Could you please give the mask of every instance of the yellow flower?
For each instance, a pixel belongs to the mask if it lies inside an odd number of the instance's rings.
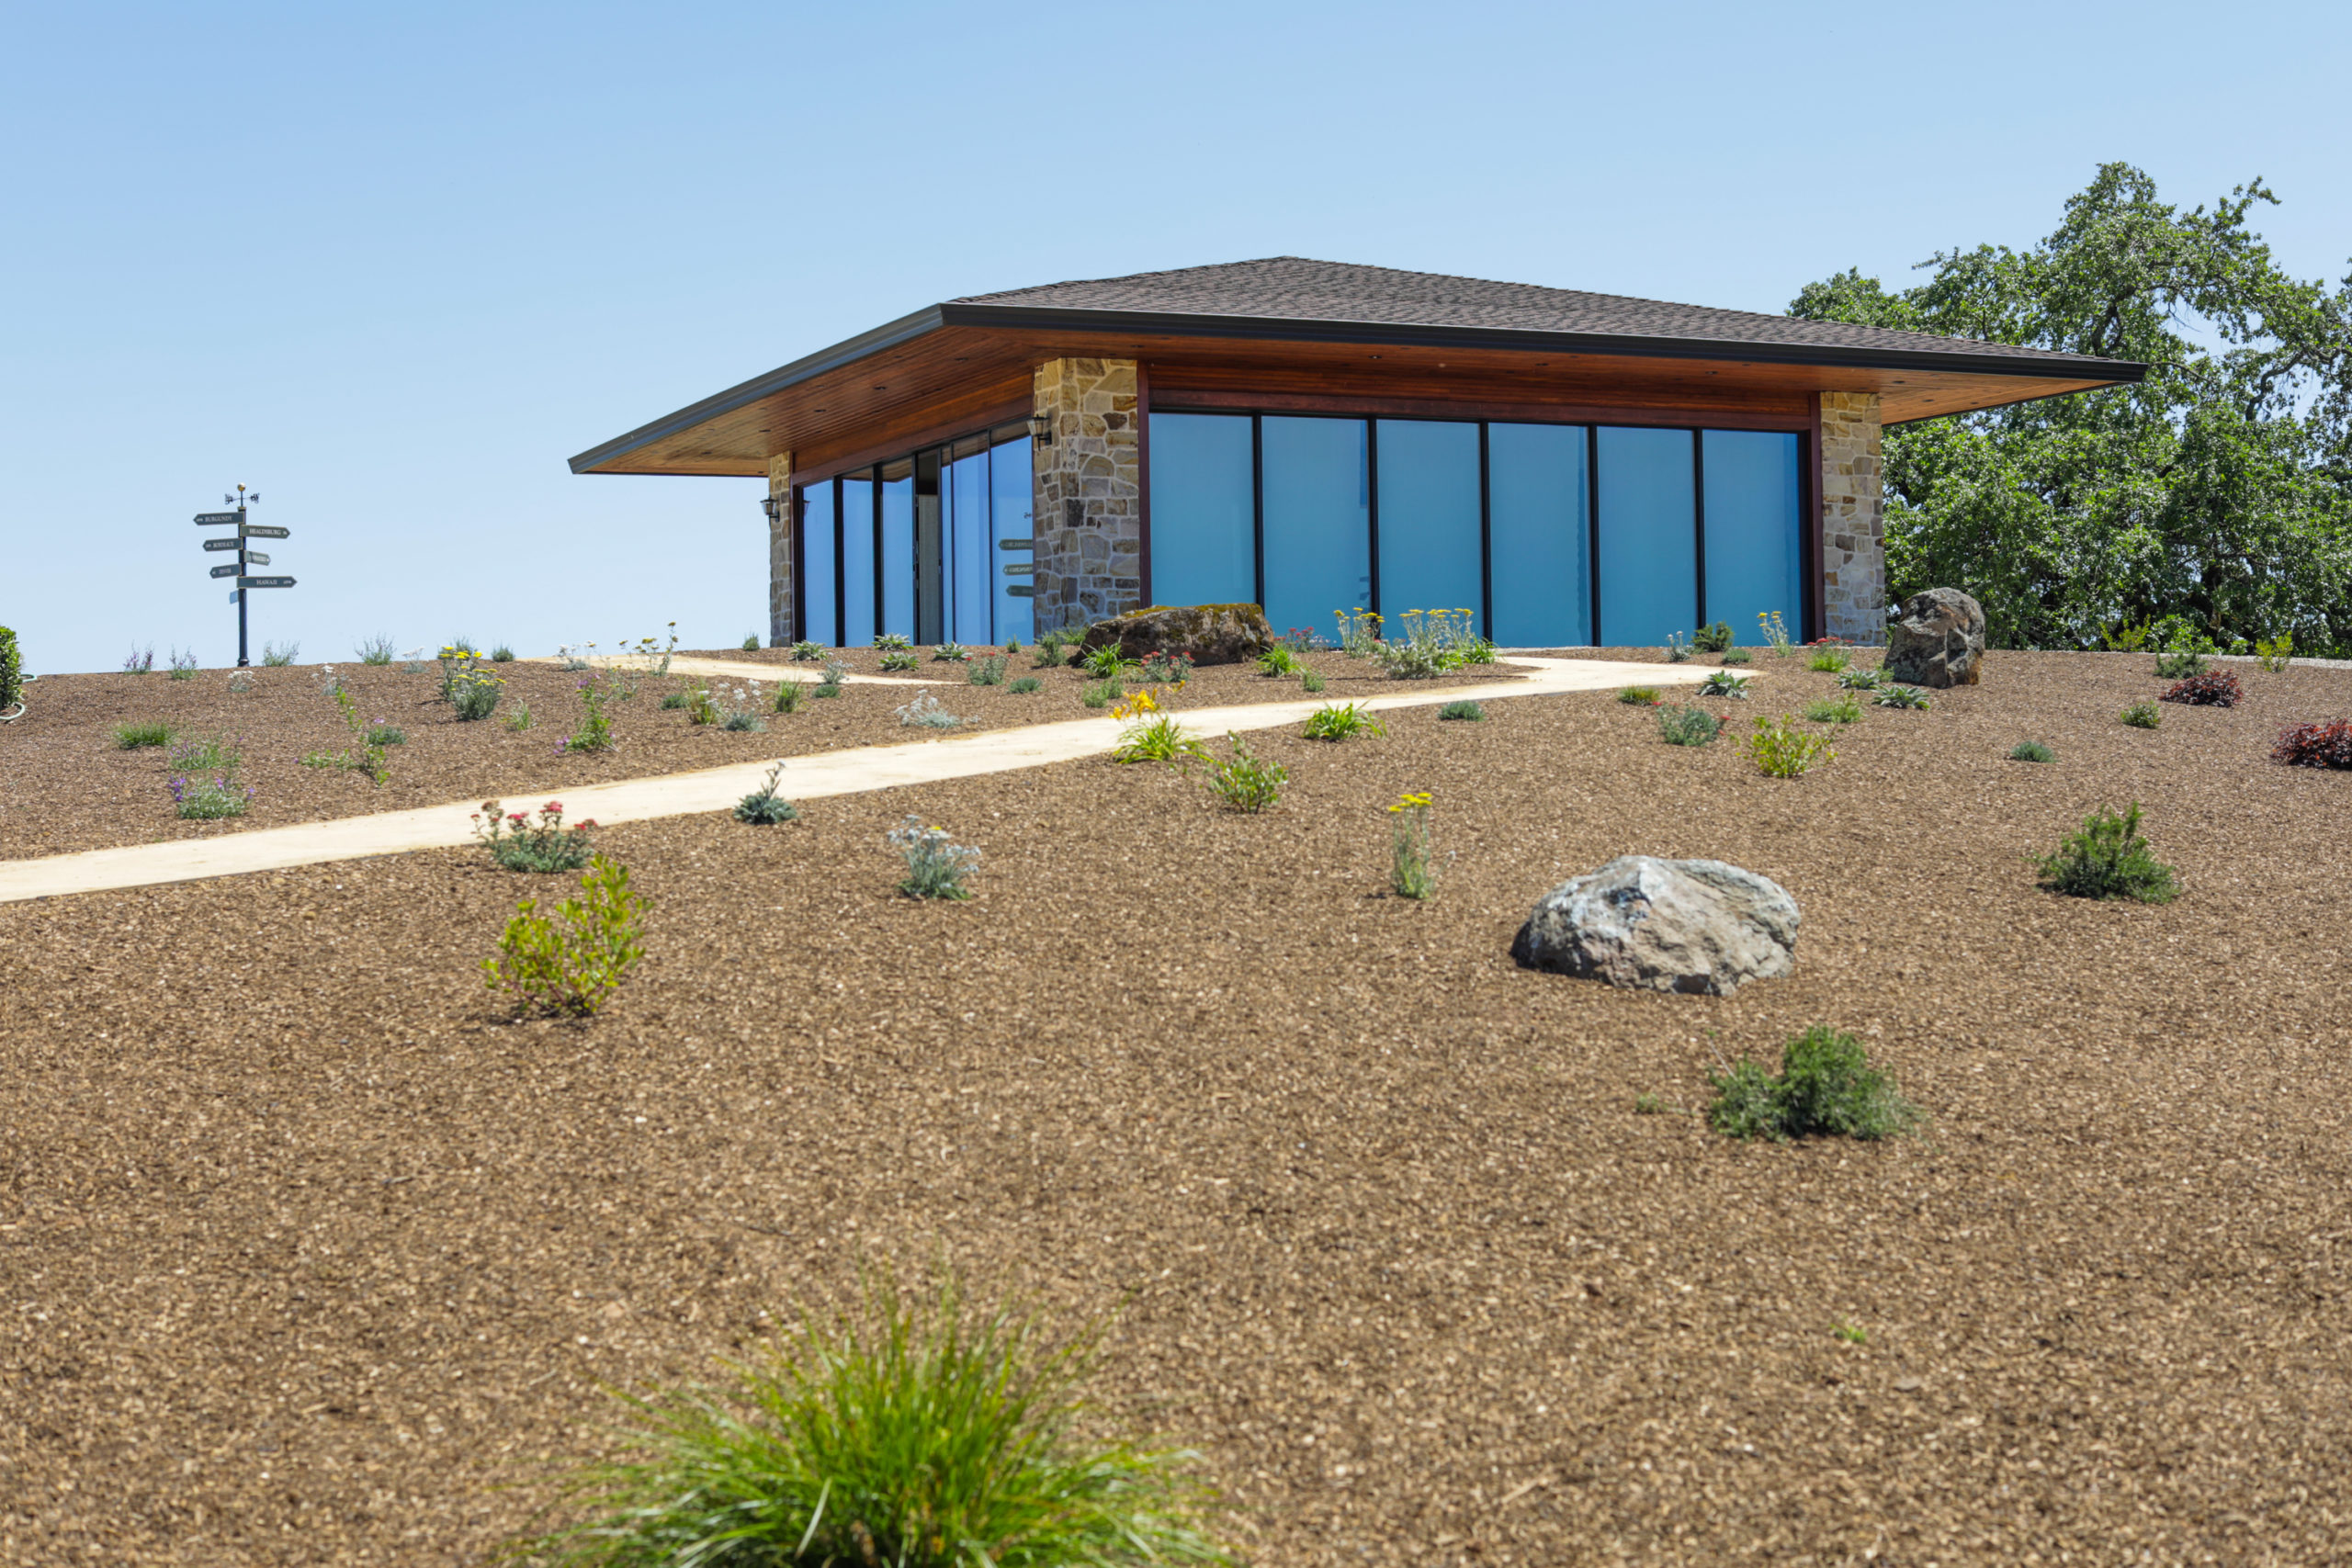
[[[1385,808],[1391,813],[1397,813],[1426,808],[1431,805],[1433,797],[1429,792],[1401,794],[1397,802]]]

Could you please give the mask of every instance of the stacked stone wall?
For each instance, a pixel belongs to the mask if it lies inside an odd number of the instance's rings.
[[[770,647],[788,646],[797,635],[793,624],[792,558],[792,455],[778,455],[769,461],[769,496],[780,500],[776,518],[770,523]]]
[[[1876,393],[1820,393],[1823,608],[1826,633],[1875,645],[1885,641],[1887,596],[1884,548],[1880,400]]]
[[[1035,411],[1051,422],[1052,440],[1033,445],[1036,628],[1040,631],[1071,626],[1141,606],[1142,497],[1136,365],[1127,360],[1072,358],[1046,362],[1035,373]]]

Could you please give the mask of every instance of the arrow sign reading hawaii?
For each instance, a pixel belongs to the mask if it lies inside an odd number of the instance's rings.
[[[198,525],[209,525],[230,524],[235,524],[241,521],[243,513],[234,512],[195,514],[194,522]]]
[[[248,525],[240,530],[244,536],[281,539],[289,537],[289,529],[284,526]]]
[[[238,581],[239,588],[289,588],[295,585],[296,580],[289,576],[270,576],[266,577],[239,577]]]
[[[238,575],[243,569],[236,563],[228,563],[211,568],[209,575],[214,578],[220,578]]]

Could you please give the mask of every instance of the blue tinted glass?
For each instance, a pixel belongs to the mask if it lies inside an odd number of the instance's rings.
[[[1795,434],[1707,431],[1702,433],[1705,616],[1728,623],[1738,642],[1764,643],[1758,615],[1776,610],[1792,636],[1802,637],[1802,593],[1798,443]]]
[[[1276,632],[1305,627],[1329,638],[1336,634],[1336,612],[1370,607],[1369,477],[1365,423],[1358,420],[1269,417],[1261,423],[1265,614]]]
[[[881,483],[883,624],[878,629],[912,638],[915,633],[914,586],[914,481],[910,471],[904,471],[910,467],[903,462],[886,467]]]
[[[1012,639],[1028,643],[1034,637],[1033,576],[1033,467],[1030,438],[1025,435],[995,446],[990,451],[991,528],[994,544],[989,570],[994,581],[995,622],[990,641],[1000,644]]]
[[[1469,611],[1475,630],[1484,633],[1477,424],[1387,420],[1378,422],[1376,453],[1379,513],[1380,609],[1392,637],[1404,631],[1403,612],[1409,610]]]
[[[1532,648],[1590,644],[1588,434],[1584,427],[1495,423],[1489,427],[1488,474],[1493,628],[1488,635],[1500,645]]]
[[[1598,636],[1609,646],[1661,645],[1671,632],[1690,633],[1697,624],[1693,441],[1689,431],[1602,427],[1598,433],[1599,558],[1601,606]]]
[[[874,482],[868,476],[841,480],[842,606],[840,641],[845,646],[869,646],[875,635],[875,563],[873,520]]]
[[[1249,416],[1172,414],[1150,415],[1151,593],[1157,603],[1173,605],[1251,603],[1257,599],[1251,428]]]
[[[834,486],[830,480],[808,488],[802,526],[803,544],[801,596],[806,617],[797,637],[829,647],[839,643],[836,608]]]
[[[949,599],[946,637],[965,645],[985,644],[992,640],[990,629],[991,585],[989,581],[989,458],[984,449],[956,457],[943,476],[942,489],[946,500]]]

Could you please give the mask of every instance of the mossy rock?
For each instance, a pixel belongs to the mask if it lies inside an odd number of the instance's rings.
[[[1079,645],[1081,654],[1115,643],[1126,658],[1140,661],[1154,653],[1189,652],[1198,666],[1245,662],[1256,659],[1272,646],[1273,637],[1261,608],[1253,603],[1185,606],[1151,606],[1091,624]]]

